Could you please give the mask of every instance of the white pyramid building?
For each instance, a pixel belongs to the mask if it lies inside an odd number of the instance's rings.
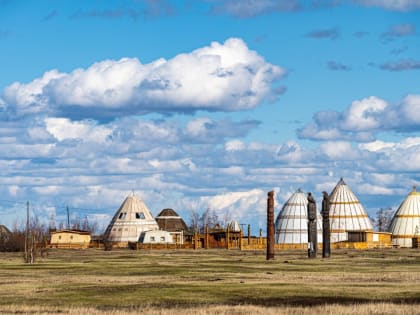
[[[229,227],[230,231],[235,232],[240,232],[241,230],[241,228],[239,224],[236,220],[233,220],[229,225]]]
[[[108,226],[104,235],[104,240],[110,242],[122,243],[133,242],[138,242],[141,233],[145,231],[159,230],[158,224],[153,217],[150,211],[141,199],[140,200],[134,193],[126,198],[116,213]]]
[[[278,215],[275,222],[276,238],[276,243],[284,245],[291,244],[303,244],[307,247],[308,239],[308,227],[307,206],[308,204],[307,195],[299,189],[299,190],[292,195],[287,201]],[[318,243],[322,243],[322,217],[318,212],[317,221],[318,234],[317,239]]]
[[[333,190],[330,196],[330,223],[331,241],[332,243],[347,240],[347,231],[373,231],[373,226],[364,208],[351,190],[346,184],[342,178],[341,179]]]
[[[409,193],[396,212],[392,220],[389,230],[392,234],[392,241],[394,245],[398,245],[401,247],[412,247],[412,238],[420,236],[420,192],[417,192],[415,186],[413,191]]]

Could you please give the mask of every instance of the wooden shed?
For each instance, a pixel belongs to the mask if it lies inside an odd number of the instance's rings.
[[[91,236],[90,232],[86,231],[78,230],[60,230],[58,231],[54,231],[50,233],[51,238],[50,243],[50,247],[55,248],[72,248],[81,249],[88,248],[91,240]]]
[[[348,240],[346,241],[336,243],[332,248],[352,248],[359,249],[380,248],[392,248],[391,233],[386,232],[364,231],[347,231],[348,235]]]

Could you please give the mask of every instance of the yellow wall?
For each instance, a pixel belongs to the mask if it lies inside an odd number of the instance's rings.
[[[345,241],[331,244],[331,248],[335,249],[340,248],[366,249],[373,248],[391,248],[392,246],[391,233],[385,232],[380,232],[366,231],[357,233],[365,233],[365,237],[366,241],[365,242],[357,241],[353,242]]]
[[[74,248],[78,247],[83,248],[88,248],[91,238],[90,234],[83,233],[79,233],[74,231],[60,231],[56,232],[51,232],[51,238],[50,245],[57,248],[64,247],[69,247]]]

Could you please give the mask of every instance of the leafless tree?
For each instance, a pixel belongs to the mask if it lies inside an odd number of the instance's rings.
[[[48,229],[46,225],[40,222],[37,215],[30,220],[30,224],[26,227],[27,231],[25,231],[25,247],[24,260],[26,263],[33,264],[35,263],[36,259],[39,255],[44,255],[46,250],[46,244],[48,237]]]
[[[198,212],[196,210],[192,209],[191,208],[190,217],[190,229],[195,232],[198,232],[199,230],[199,224],[200,216]]]
[[[391,223],[394,212],[391,208],[380,208],[376,213],[376,217],[374,221],[374,224],[377,231],[382,232],[388,231],[389,228]]]
[[[223,228],[224,226],[224,222],[222,222],[216,212],[216,211],[209,208],[208,207],[205,211],[200,214],[199,212],[195,210],[191,210],[190,225],[191,229],[200,233],[204,233],[206,226],[210,228]]]
[[[92,221],[94,222],[89,221],[88,216],[85,216],[81,224],[81,228],[82,230],[90,232],[93,235],[97,232],[98,228],[98,222],[96,221]]]

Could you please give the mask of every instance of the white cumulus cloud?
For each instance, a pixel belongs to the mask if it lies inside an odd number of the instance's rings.
[[[299,137],[307,139],[318,140],[343,140],[363,142],[371,142],[375,140],[375,134],[382,131],[407,132],[414,132],[420,130],[420,95],[407,95],[399,104],[391,104],[380,98],[373,96],[352,102],[345,111],[341,112],[333,111],[321,111],[314,114],[313,121],[298,130]]]
[[[220,111],[236,111],[254,108],[264,101],[278,98],[274,84],[286,71],[280,67],[269,63],[256,52],[249,49],[243,39],[231,38],[222,43],[214,42],[208,46],[197,49],[189,53],[180,54],[168,60],[159,59],[144,65],[136,58],[123,58],[119,60],[107,60],[95,63],[86,69],[76,69],[69,73],[61,73],[56,70],[46,72],[43,76],[28,83],[16,82],[5,88],[2,94],[2,101],[8,113],[15,116],[43,113],[76,118],[103,118],[153,112],[171,113],[176,112],[193,112],[197,110]]]

